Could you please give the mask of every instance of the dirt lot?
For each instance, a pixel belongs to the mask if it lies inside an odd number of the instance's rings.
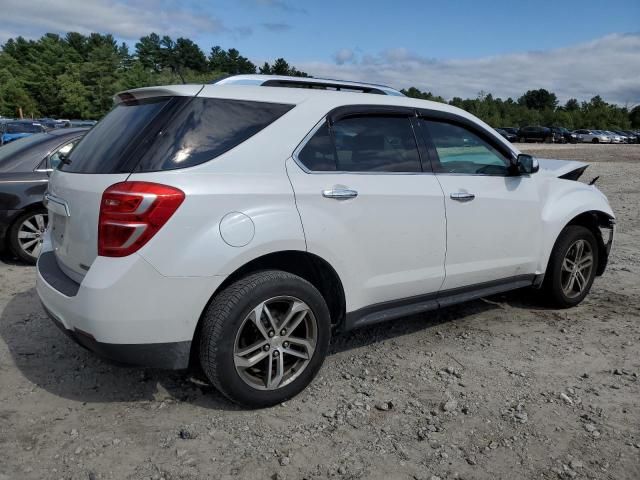
[[[601,174],[598,185],[607,194],[618,216],[618,235],[609,267],[581,306],[560,312],[540,307],[528,292],[515,292],[337,337],[322,372],[309,389],[298,397],[275,408],[258,411],[239,411],[210,387],[187,374],[111,366],[67,340],[45,317],[34,290],[34,269],[5,258],[0,267],[0,480],[29,478],[100,479],[148,478],[407,479],[582,478],[639,479],[640,471],[640,145],[589,145],[579,146],[529,145],[522,147],[542,157],[583,159],[594,163],[585,174],[586,180]]]

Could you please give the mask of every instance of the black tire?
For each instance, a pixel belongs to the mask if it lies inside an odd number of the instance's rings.
[[[31,255],[22,248],[19,241],[19,237],[18,237],[21,225],[28,219],[42,214],[46,218],[48,213],[46,209],[42,208],[38,208],[24,213],[16,219],[9,230],[8,241],[11,252],[23,261],[30,264],[35,265],[37,261],[37,255]],[[38,234],[41,236],[45,233],[41,230]]]
[[[331,335],[331,323],[329,310],[323,297],[313,285],[300,277],[283,271],[269,270],[251,274],[235,282],[214,297],[204,312],[200,341],[200,362],[207,377],[219,391],[232,401],[245,407],[254,408],[269,407],[280,403],[298,394],[312,381],[321,367],[327,354]],[[317,337],[314,353],[303,371],[290,383],[274,390],[262,390],[252,387],[241,378],[234,363],[234,348],[239,330],[245,319],[256,306],[268,299],[281,296],[291,296],[305,302],[312,312],[317,324]]]
[[[594,235],[590,230],[582,226],[574,225],[568,225],[560,234],[553,248],[547,268],[543,285],[543,290],[545,297],[551,305],[560,308],[569,308],[578,305],[586,296],[589,292],[595,278],[598,262],[598,244]],[[585,286],[577,296],[570,297],[566,295],[562,287],[562,283],[563,275],[562,266],[569,249],[579,240],[585,240],[590,246],[593,257],[593,264],[585,283]]]
[[[597,138],[593,138],[592,141],[592,143],[596,144],[599,143],[599,139]]]

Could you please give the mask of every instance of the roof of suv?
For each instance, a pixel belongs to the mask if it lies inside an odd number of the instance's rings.
[[[246,75],[235,75],[216,80],[210,83],[217,85],[245,85],[279,87],[316,89],[320,90],[343,91],[378,94],[396,96],[404,96],[401,92],[388,86],[384,85],[370,83],[310,77],[301,77],[270,75],[251,74]]]

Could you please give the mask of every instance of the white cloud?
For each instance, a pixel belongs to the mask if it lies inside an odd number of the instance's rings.
[[[585,101],[596,95],[601,95],[606,101],[622,104],[632,104],[640,102],[640,34],[612,34],[586,43],[541,52],[527,52],[472,59],[457,59],[443,60],[426,58],[402,48],[386,50],[375,55],[356,56],[354,52],[348,49],[341,50],[334,55],[335,63],[312,61],[295,63],[298,68],[315,76],[366,81],[386,84],[399,88],[414,86],[449,99],[455,96],[466,98],[475,96],[481,91],[489,92],[496,96],[517,98],[529,89],[545,88],[557,94],[562,103],[572,96]]]
[[[343,48],[336,52],[334,56],[335,61],[337,65],[342,65],[348,62],[352,62],[355,58],[355,54],[353,50],[347,48]]]
[[[179,1],[171,1],[151,2],[147,0],[139,0],[127,3],[104,0],[66,0],[58,2],[52,2],[44,0],[31,0],[26,2],[18,0],[2,0],[2,18],[3,28],[0,32],[0,42],[4,42],[11,36],[23,35],[30,38],[39,37],[46,32],[59,33],[74,31],[85,34],[93,32],[112,33],[115,37],[134,40],[153,31],[161,35],[197,37],[198,32],[214,33],[227,30],[217,17],[200,12],[193,12],[182,8]]]

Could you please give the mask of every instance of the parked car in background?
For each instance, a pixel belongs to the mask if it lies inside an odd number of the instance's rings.
[[[515,135],[517,138],[519,128],[515,127],[497,127],[499,128],[510,134]]]
[[[586,143],[611,143],[611,138],[604,133],[598,130],[579,129],[574,131],[578,138],[579,142]]]
[[[553,132],[550,128],[540,126],[526,126],[518,129],[518,141],[523,142],[533,142],[554,143],[556,142],[561,143],[563,139],[562,134]]]
[[[61,126],[55,119],[51,118],[41,118],[37,119],[38,124],[39,123],[47,129],[51,129],[60,128]]]
[[[511,133],[501,128],[496,128],[496,131],[511,143],[517,142],[518,138],[517,134]]]
[[[625,143],[625,142],[624,138],[620,135],[611,131],[603,130],[605,131],[600,131],[603,133],[608,137],[611,139],[610,143],[621,144]]]
[[[61,160],[60,156],[68,153],[86,131],[86,129],[55,129],[44,133],[39,133],[20,139],[0,148],[0,249],[9,248],[16,256],[29,263],[35,263],[41,248],[44,230],[47,223],[47,212],[42,202],[44,193],[47,187],[50,172],[57,167]]]
[[[87,127],[89,128],[94,126],[97,122],[96,120],[70,120],[70,126],[73,127]]]
[[[619,130],[612,130],[611,132],[616,135],[620,136],[620,137],[625,144],[633,143],[631,136],[627,132]]]
[[[556,136],[556,137],[560,136],[563,140],[559,143],[578,143],[578,138],[576,134],[563,127],[559,127],[553,126],[555,127],[549,127]]]
[[[621,132],[628,136],[627,137],[630,143],[640,143],[639,141],[639,137],[638,133],[630,130],[621,131]]]
[[[613,238],[614,215],[605,196],[593,185],[575,181],[588,165],[580,162],[537,159],[521,153],[495,131],[470,113],[443,103],[367,92],[387,87],[327,81],[333,92],[318,88],[319,79],[290,78],[298,87],[284,84],[249,86],[238,84],[179,85],[131,90],[116,96],[117,105],[81,141],[51,178],[45,198],[51,220],[37,265],[37,292],[49,316],[74,340],[97,353],[123,362],[168,368],[183,368],[197,360],[214,386],[231,400],[252,408],[276,405],[300,392],[313,380],[327,355],[332,332],[357,328],[523,287],[544,287],[546,298],[562,309],[576,305],[586,297],[596,276],[604,272]]]
[[[16,121],[6,122],[0,126],[0,145],[4,145],[18,139],[38,133],[44,132],[45,128],[40,123],[28,120],[18,120]]]

